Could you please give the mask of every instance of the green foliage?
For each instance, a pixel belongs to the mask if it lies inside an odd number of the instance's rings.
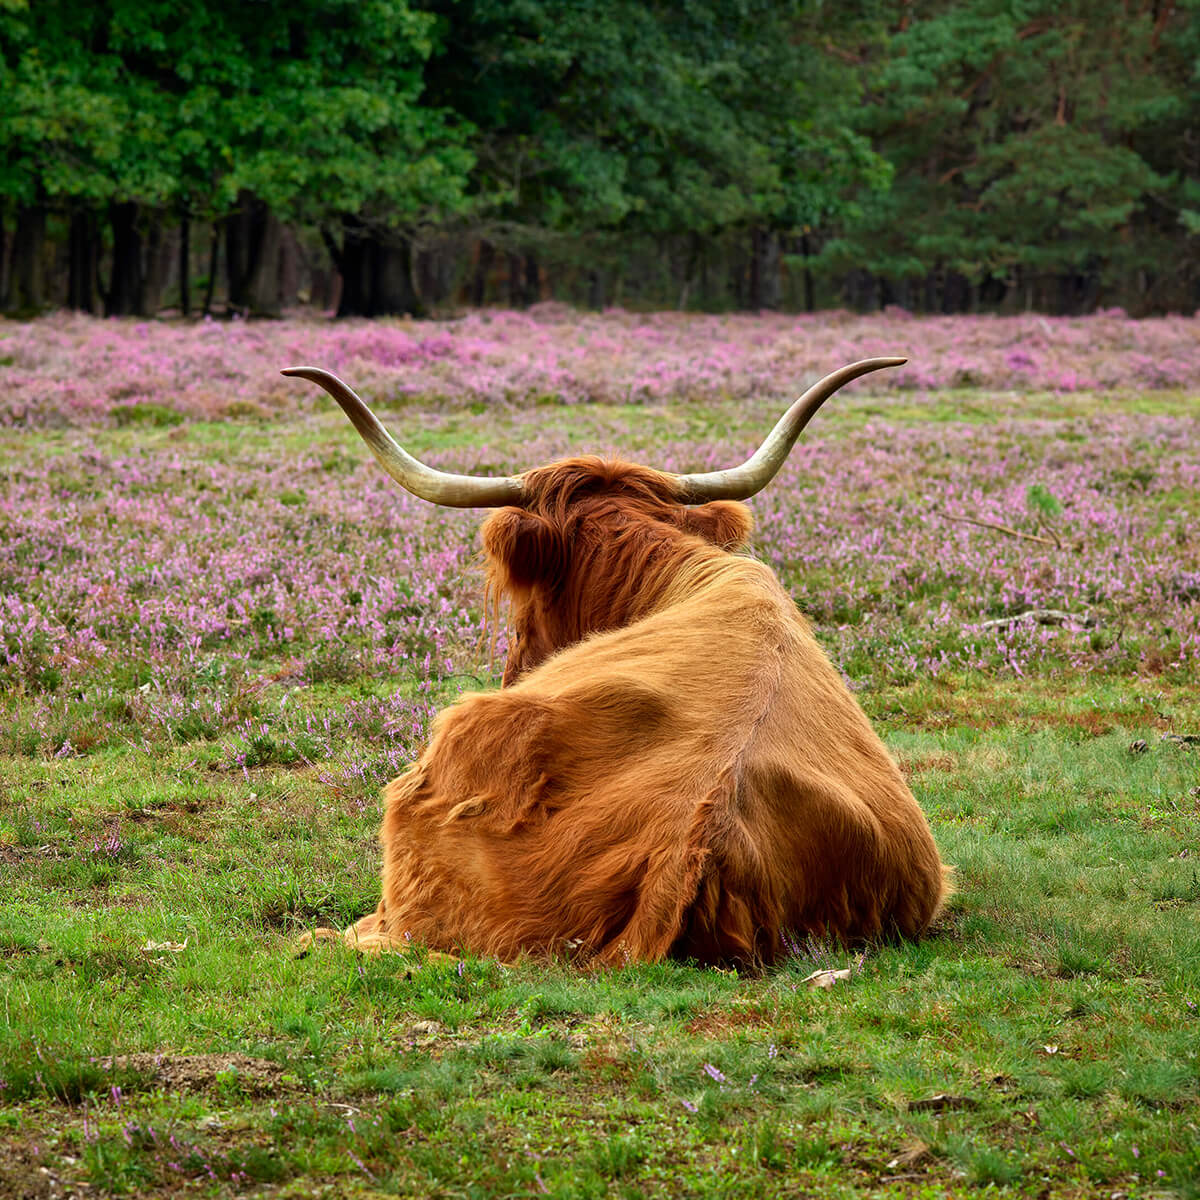
[[[1200,162],[1193,148],[1181,151],[1181,130],[1200,121],[1200,105],[1193,75],[1198,35],[1195,4],[1132,7],[1117,0],[1039,0],[1015,5],[1005,0],[940,0],[889,30],[890,13],[872,5],[859,33],[859,46],[886,49],[866,67],[872,102],[863,107],[859,123],[897,171],[890,194],[872,198],[827,251],[827,261],[861,266],[902,279],[939,269],[957,272],[972,286],[1090,275],[1098,282],[1107,274],[1139,268],[1163,270],[1163,238],[1178,238],[1181,226],[1195,236],[1188,214]]]
[[[407,219],[436,206],[455,206],[470,158],[460,135],[441,112],[419,104],[423,62],[434,51],[434,19],[400,0],[188,4],[173,0],[147,7],[129,0],[53,3],[0,9],[0,86],[6,101],[0,113],[0,193],[29,203],[39,196],[89,202],[130,200],[157,207],[184,205],[200,212],[223,213],[245,188],[287,216],[306,217],[385,204],[391,215]]]
[[[890,168],[848,124],[859,90],[855,77],[836,57],[820,52],[820,6],[762,0],[678,5],[591,1],[565,6],[531,0],[475,0],[443,6],[454,35],[429,70],[431,93],[459,109],[477,128],[484,147],[475,183],[494,202],[496,217],[560,232],[607,229],[654,233],[713,232],[750,223],[785,228],[820,222],[846,205],[853,190],[885,186]]]
[[[1026,491],[1026,505],[1031,512],[1047,518],[1055,517],[1061,514],[1063,510],[1061,502],[1043,484],[1033,484]]]
[[[70,218],[126,203],[164,215],[220,219],[252,199],[282,219],[370,245],[378,256],[422,230],[471,231],[510,252],[620,253],[678,238],[689,261],[753,235],[785,236],[784,263],[833,279],[863,271],[886,281],[876,300],[956,308],[984,302],[1087,309],[1119,280],[1149,307],[1194,306],[1200,279],[1200,155],[1193,132],[1200,123],[1198,0],[1132,6],[1122,0],[932,0],[919,6],[870,0],[696,0],[685,5],[637,0],[319,0],[141,4],[133,0],[2,1],[0,25],[0,219],[28,208]]]

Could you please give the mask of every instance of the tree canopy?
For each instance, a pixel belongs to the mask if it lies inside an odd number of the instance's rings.
[[[229,306],[268,312],[286,300],[278,258],[285,243],[302,250],[311,274],[336,269],[342,313],[412,311],[454,295],[527,301],[542,297],[755,307],[822,302],[941,309],[1031,305],[1069,311],[1119,301],[1138,309],[1194,308],[1200,297],[1200,0],[672,0],[215,0],[202,6],[177,0],[0,0],[0,304],[24,312],[64,297],[75,306],[133,313],[154,309],[171,278],[186,309],[193,242],[211,229],[207,296],[221,273]]]

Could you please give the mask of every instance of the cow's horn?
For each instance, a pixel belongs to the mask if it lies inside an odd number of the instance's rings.
[[[282,375],[301,377],[317,383],[337,400],[384,470],[405,489],[420,498],[440,505],[464,508],[522,505],[523,487],[520,479],[515,477],[485,478],[441,472],[420,462],[399,446],[359,396],[339,378],[319,368],[304,366],[282,370]]]
[[[681,502],[697,504],[719,499],[739,500],[748,498],[764,488],[778,472],[800,433],[826,399],[850,380],[879,369],[904,365],[906,358],[889,357],[864,360],[846,366],[830,374],[811,387],[790,407],[754,454],[741,465],[725,470],[678,476]]]

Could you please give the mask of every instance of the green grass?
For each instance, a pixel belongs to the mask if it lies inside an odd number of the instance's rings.
[[[1200,1110],[1200,887],[1191,853],[1196,831],[1195,754],[1163,741],[1110,682],[1113,728],[1083,737],[1073,717],[1108,707],[1038,689],[1005,698],[1007,720],[923,725],[918,692],[868,697],[878,718],[907,702],[913,725],[889,738],[923,799],[946,857],[957,865],[959,891],[934,935],[917,944],[868,946],[864,957],[828,947],[754,978],[672,964],[585,975],[562,965],[425,962],[422,955],[362,960],[328,947],[298,958],[291,937],[311,922],[347,922],[373,906],[376,884],[375,813],[338,803],[310,773],[272,766],[245,776],[185,766],[179,750],[152,761],[135,751],[59,761],[5,762],[5,794],[24,798],[0,816],[5,921],[0,940],[6,1030],[0,1034],[0,1183],[45,1164],[59,1179],[89,1182],[104,1194],[234,1193],[268,1187],[286,1194],[471,1194],[644,1195],[872,1194],[896,1185],[927,1196],[991,1189],[1067,1196],[1158,1187],[1194,1195]],[[802,977],[824,963],[856,965],[851,979],[830,993],[807,990]],[[985,688],[953,695],[954,706],[981,718],[1000,698]],[[915,1144],[926,1147],[914,1165],[889,1167]],[[1129,752],[1139,734],[1152,748]]]
[[[1200,1196],[1200,746],[1162,739],[1163,731],[1200,732],[1200,691],[1187,682],[1116,675],[1007,679],[966,673],[900,685],[875,680],[859,695],[920,796],[959,888],[938,926],[920,943],[822,947],[759,976],[672,963],[587,974],[560,963],[428,962],[422,953],[362,960],[327,945],[298,955],[295,935],[316,924],[348,924],[378,899],[377,778],[332,785],[284,744],[265,740],[241,770],[225,733],[180,727],[147,744],[123,698],[149,683],[132,663],[109,666],[118,693],[96,717],[116,729],[81,757],[46,758],[47,743],[0,739],[0,1196],[59,1194],[87,1184],[89,1195],[449,1196]],[[112,452],[186,436],[195,453],[227,458],[275,441],[284,455],[310,443],[315,423],[333,461],[358,462],[358,446],[333,417],[295,426],[207,426],[126,426],[107,435]],[[664,438],[743,436],[759,418],[719,407],[678,416],[598,407],[549,417],[577,445],[609,434],[631,454]],[[312,657],[294,704],[329,714],[405,683],[363,678],[333,651]],[[213,664],[203,682],[254,713],[279,704],[286,681],[251,694],[243,684],[266,663]],[[473,444],[485,423],[467,412],[412,443],[415,450]],[[1022,415],[1074,416],[1101,399],[1020,396]],[[13,729],[33,721],[36,692],[7,695],[2,710]],[[853,968],[833,991],[810,991],[803,977],[827,965]],[[28,457],[57,453],[60,433],[23,441]],[[975,420],[960,402],[942,396],[934,419]],[[879,416],[867,398],[848,401],[849,425]],[[911,397],[884,403],[888,421],[907,421]],[[371,731],[349,732],[356,754],[370,755]],[[984,415],[1011,405],[973,400]]]

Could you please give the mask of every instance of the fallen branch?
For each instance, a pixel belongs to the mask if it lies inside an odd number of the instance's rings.
[[[979,1101],[969,1096],[939,1093],[927,1098],[911,1101],[908,1105],[908,1112],[918,1112],[922,1111],[939,1112],[949,1110],[955,1110],[974,1109],[979,1107]]]
[[[1039,609],[1032,609],[1021,613],[988,620],[980,624],[979,628],[984,629],[1014,624],[1023,621],[1029,620],[1042,625],[1063,625],[1070,621],[1079,619],[1077,615],[1061,610]]]
[[[1061,549],[1063,544],[1056,532],[1046,524],[1039,522],[1038,529],[1046,534],[1053,542],[1056,548]]]
[[[1187,734],[1163,733],[1160,740],[1172,743],[1186,749],[1200,747],[1200,734]]]
[[[1030,541],[1049,546],[1057,546],[1061,549],[1061,542],[1037,535],[1031,534],[1000,524],[973,518],[946,515],[946,519],[990,529],[1021,539]]]

